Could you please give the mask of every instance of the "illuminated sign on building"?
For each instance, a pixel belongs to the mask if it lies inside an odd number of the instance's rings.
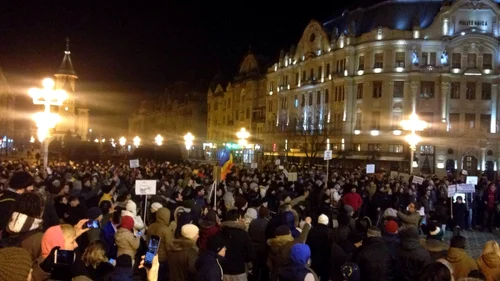
[[[488,26],[488,25],[487,21],[477,20],[460,20],[459,23],[460,26]]]

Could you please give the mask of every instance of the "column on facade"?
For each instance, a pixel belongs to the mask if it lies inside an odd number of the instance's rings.
[[[411,83],[411,104],[412,112],[410,113],[416,113],[417,103],[417,99],[419,86],[419,82],[413,81]]]
[[[448,122],[448,118],[449,114],[448,110],[449,108],[449,103],[451,91],[449,82],[441,82],[441,119],[443,123],[444,123]]]
[[[297,84],[299,88],[302,84],[302,70],[299,66],[298,70],[298,74],[299,72],[298,77],[298,84]]]
[[[347,135],[353,134],[352,133],[354,129],[354,124],[353,120],[355,112],[355,108],[354,85],[354,80],[351,78],[346,78],[345,81],[345,87],[346,93],[344,103],[343,113],[344,129],[344,133]]]
[[[485,171],[486,169],[486,148],[481,148],[481,171]]]
[[[346,69],[348,70],[348,74],[351,75],[355,75],[356,71],[356,61],[355,56],[356,58],[355,49],[355,48],[351,46],[347,46],[346,49],[347,56],[346,57]]]
[[[496,133],[497,129],[497,123],[498,97],[498,84],[492,84],[491,95],[491,112],[490,131],[492,133]]]

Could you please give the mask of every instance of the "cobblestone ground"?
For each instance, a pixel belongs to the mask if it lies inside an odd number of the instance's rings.
[[[489,232],[473,231],[461,231],[461,235],[467,238],[466,250],[470,256],[474,258],[474,259],[478,258],[481,254],[485,243],[491,240],[495,240],[500,243],[500,236],[498,233],[494,234]],[[449,244],[451,238],[454,233],[448,230],[445,235],[445,242]]]

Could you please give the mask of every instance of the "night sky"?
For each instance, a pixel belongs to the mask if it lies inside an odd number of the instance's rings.
[[[0,64],[14,92],[24,96],[26,88],[34,86],[41,78],[52,75],[58,68],[62,60],[66,37],[70,37],[73,64],[79,77],[77,90],[85,96],[93,113],[118,113],[135,108],[135,103],[146,97],[161,94],[164,87],[176,81],[185,81],[195,84],[207,85],[218,70],[230,77],[234,75],[243,56],[251,44],[253,52],[273,58],[277,57],[281,48],[288,49],[291,44],[296,44],[307,24],[312,18],[323,21],[341,13],[343,9],[360,5],[360,1],[299,1],[300,5],[287,1],[95,1],[76,1],[1,1],[0,8]],[[376,0],[364,0],[362,4],[376,2]]]

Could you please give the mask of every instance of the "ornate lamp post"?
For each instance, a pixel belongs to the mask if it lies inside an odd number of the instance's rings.
[[[164,138],[159,134],[155,137],[155,143],[159,146],[161,146],[163,142]]]
[[[44,169],[48,168],[48,150],[50,129],[53,129],[60,120],[60,116],[58,114],[50,112],[50,106],[61,106],[67,98],[67,93],[63,90],[54,90],[55,83],[53,79],[47,78],[42,81],[43,89],[33,88],[28,91],[29,96],[33,99],[33,103],[37,105],[44,105],[44,112],[39,112],[34,115],[34,119],[38,127],[37,134],[39,141],[43,143],[42,148],[42,156]]]
[[[248,142],[247,140],[250,136],[249,132],[244,128],[241,128],[236,134],[236,135],[238,139],[238,143],[242,148],[242,157],[241,159],[243,163],[243,158],[245,153],[245,149],[248,144]]]
[[[187,150],[187,156],[189,160],[190,155],[190,151],[193,145],[193,142],[195,138],[189,131],[184,137],[186,150]]]
[[[133,139],[133,143],[136,148],[140,145],[141,141],[140,137],[139,136],[135,136]]]
[[[413,173],[414,155],[417,145],[421,141],[421,137],[416,134],[416,131],[423,131],[428,125],[426,121],[420,120],[416,113],[412,113],[408,120],[404,120],[400,123],[405,131],[411,131],[409,135],[405,136],[405,139],[409,145],[410,149],[410,175]]]

